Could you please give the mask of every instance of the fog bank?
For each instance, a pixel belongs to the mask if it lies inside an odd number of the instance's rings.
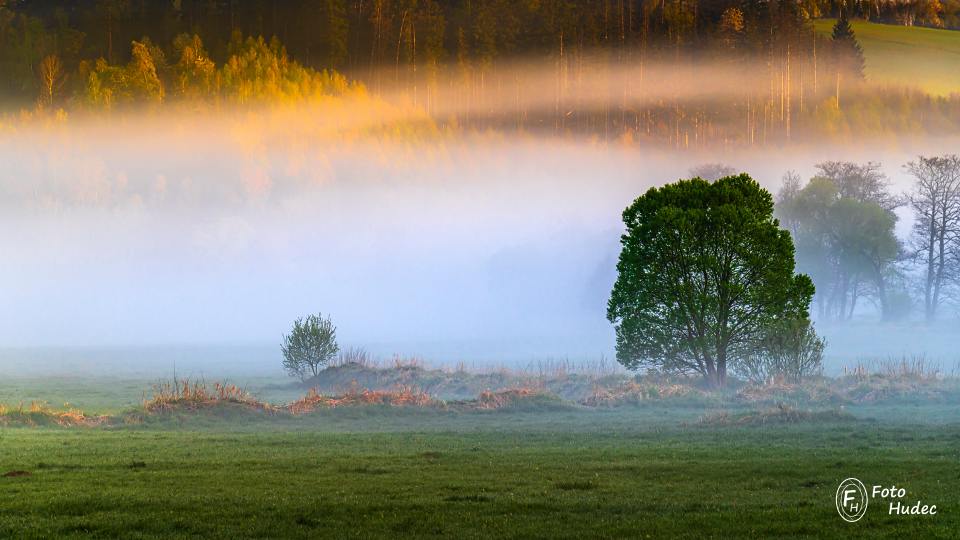
[[[786,169],[809,177],[820,160],[880,161],[900,189],[909,185],[901,166],[920,149],[897,147],[771,149],[720,154],[679,153],[573,140],[473,135],[406,142],[388,138],[304,137],[305,128],[261,130],[263,122],[195,126],[182,119],[108,126],[64,126],[0,137],[2,216],[0,287],[0,343],[5,347],[109,347],[228,344],[272,348],[296,316],[319,311],[333,315],[343,344],[364,346],[379,355],[421,355],[438,362],[516,363],[535,358],[595,358],[613,355],[613,330],[605,318],[606,300],[615,275],[622,209],[649,187],[688,176],[690,167],[719,160],[749,173],[775,192]],[[837,344],[827,355],[853,356],[860,343],[872,343],[869,330],[839,340],[829,328],[825,333]],[[953,354],[947,345],[927,340],[915,349],[938,357]],[[888,349],[895,355],[914,346],[895,337]],[[932,153],[951,144],[927,141],[916,145]]]

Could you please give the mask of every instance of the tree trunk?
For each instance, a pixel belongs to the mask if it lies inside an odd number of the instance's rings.
[[[716,386],[719,388],[724,388],[726,381],[726,350],[724,349],[719,352],[717,360],[716,377]]]
[[[875,267],[877,286],[877,291],[881,309],[881,320],[885,321],[889,319],[889,308],[886,294],[885,281],[883,274],[883,269],[879,265]]]
[[[723,388],[726,378],[726,358],[725,351],[719,353],[717,359],[707,357],[704,362],[705,370],[705,379],[709,386],[716,388]]]
[[[937,233],[937,239],[938,261],[933,287],[933,295],[929,311],[928,320],[933,321],[936,317],[936,313],[940,299],[942,285],[946,269],[947,247],[946,243],[947,239],[947,209],[944,207]]]
[[[859,289],[858,291],[857,281],[856,283],[855,281],[851,295],[852,296],[850,308],[846,318],[848,320],[852,320],[855,310],[858,298]]]
[[[927,267],[926,278],[924,286],[925,316],[928,322],[932,321],[934,317],[932,291],[934,279],[934,252],[936,240],[936,197],[931,205],[930,218],[930,222],[928,226],[927,249],[927,256],[926,261]]]
[[[708,384],[713,387],[717,386],[717,372],[713,360],[708,358],[704,361],[705,367],[705,378]]]

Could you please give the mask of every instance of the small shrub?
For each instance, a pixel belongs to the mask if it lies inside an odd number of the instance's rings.
[[[316,377],[321,370],[326,367],[339,351],[339,347],[336,341],[336,328],[329,317],[324,318],[320,313],[295,320],[290,334],[284,335],[281,349],[284,357],[283,366],[289,375],[305,380],[309,377]]]
[[[797,383],[805,378],[822,372],[823,353],[826,346],[825,340],[818,335],[808,319],[788,319],[773,325],[765,330],[761,341],[734,367],[739,374],[756,383],[762,383],[778,377],[792,383]]]

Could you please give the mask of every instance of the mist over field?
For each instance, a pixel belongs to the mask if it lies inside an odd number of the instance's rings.
[[[319,310],[335,314],[343,343],[365,347],[378,356],[419,356],[434,364],[519,365],[542,359],[593,359],[613,357],[613,331],[606,318],[606,302],[615,277],[623,208],[650,187],[687,176],[697,164],[721,162],[751,174],[774,194],[789,169],[809,179],[816,163],[829,160],[879,161],[897,193],[907,191],[910,180],[901,166],[917,154],[948,151],[957,144],[952,139],[873,142],[844,146],[799,144],[754,150],[680,151],[529,135],[459,134],[408,141],[382,136],[343,136],[333,116],[306,109],[239,115],[230,120],[131,115],[115,123],[81,122],[23,129],[0,136],[2,228],[16,233],[2,236],[4,298],[0,305],[0,339],[8,349],[0,359],[10,370],[69,369],[71,362],[86,369],[168,372],[173,359],[199,370],[228,367],[242,372],[279,373],[279,338],[294,316]],[[955,316],[932,328],[906,322],[879,325],[872,316],[839,325],[819,324],[829,343],[826,364],[828,373],[859,359],[918,353],[951,364]],[[900,236],[909,233],[911,216],[901,209]],[[59,347],[57,355],[35,350]]]

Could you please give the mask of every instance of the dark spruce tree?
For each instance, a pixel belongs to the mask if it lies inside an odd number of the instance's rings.
[[[653,188],[633,202],[622,214],[627,230],[622,237],[617,279],[608,304],[608,318],[616,327],[616,359],[629,369],[652,368],[671,373],[701,374],[713,386],[724,386],[728,367],[745,358],[770,326],[785,320],[806,318],[815,287],[808,276],[794,274],[794,248],[789,232],[782,230],[773,215],[773,197],[747,174],[725,177],[713,183],[697,178]]]
[[[834,59],[838,72],[851,79],[862,80],[865,76],[865,60],[862,48],[858,41],[845,13],[843,13],[833,27],[832,38]]]

